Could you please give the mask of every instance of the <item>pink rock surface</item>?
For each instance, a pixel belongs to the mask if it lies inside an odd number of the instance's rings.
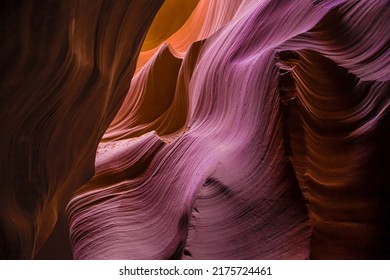
[[[73,259],[370,259],[389,258],[390,162],[390,96],[390,32],[390,6],[388,1],[350,0],[242,0],[200,1],[180,29],[173,23],[164,25],[170,30],[157,30],[158,22],[169,20],[167,9],[153,22],[155,37],[149,34],[138,59],[142,42],[161,1],[100,1],[91,6],[82,1],[68,1],[58,8],[46,3],[19,7],[9,4],[10,16],[3,18],[10,40],[1,43],[2,56],[1,104],[0,173],[3,184],[0,199],[3,206],[1,213],[0,256],[6,258],[66,258],[70,253],[66,242],[68,230]],[[31,19],[38,24],[28,25]]]

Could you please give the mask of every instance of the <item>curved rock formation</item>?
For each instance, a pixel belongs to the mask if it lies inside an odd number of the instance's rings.
[[[81,1],[65,1],[59,9],[46,3],[35,5],[17,5],[10,1],[1,25],[10,39],[1,43],[2,80],[1,85],[1,154],[1,217],[0,256],[4,258],[66,258],[66,245],[60,245],[60,253],[53,252],[53,246],[67,239],[68,230],[74,259],[389,259],[390,209],[390,180],[388,175],[390,152],[390,50],[390,7],[387,0],[296,0],[276,1],[270,0],[166,1],[152,24],[153,18],[162,3],[158,1],[99,1],[93,6]],[[173,14],[182,9],[180,16],[170,21]]]
[[[286,49],[304,42],[302,49],[292,53],[282,53],[281,64],[290,69],[289,77],[294,83],[286,92],[295,97],[287,106],[286,129],[289,133],[291,148],[291,159],[302,191],[308,203],[310,219],[313,229],[311,250],[313,258],[326,259],[364,259],[389,258],[390,241],[388,241],[390,220],[387,214],[390,209],[390,182],[387,172],[390,166],[388,159],[390,155],[387,145],[390,141],[390,120],[389,116],[390,104],[390,79],[389,49],[390,35],[384,31],[390,29],[390,23],[386,20],[390,15],[389,8],[384,1],[350,1],[328,13],[313,29],[290,42],[286,43]]]
[[[150,59],[152,57],[162,44],[169,44],[174,54],[179,57],[184,57],[189,47],[193,42],[205,39],[229,22],[241,6],[242,2],[241,0],[215,0],[211,1],[207,0],[199,0],[199,3],[191,15],[179,30],[166,39],[161,41],[160,44],[153,43],[157,45],[155,48],[145,50],[141,52],[138,60],[136,72],[138,72]],[[161,20],[162,19],[157,18],[153,25],[159,25]]]
[[[2,136],[0,142],[1,213],[0,224],[0,257],[5,258],[33,258],[53,230],[59,215],[63,218],[64,208],[75,190],[88,181],[94,173],[94,162],[97,145],[126,95],[143,39],[162,1],[93,1],[92,6],[90,1],[5,1],[2,6],[1,27],[5,40],[1,40],[1,56],[0,115]],[[56,245],[58,252],[67,242],[67,232]]]

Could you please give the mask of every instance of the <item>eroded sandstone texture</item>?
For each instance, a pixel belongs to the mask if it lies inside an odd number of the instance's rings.
[[[373,259],[389,258],[390,246],[390,147],[390,6],[388,1],[352,0],[219,0],[113,1],[66,0],[60,1],[7,1],[1,12],[1,39],[0,120],[0,203],[1,207],[0,258],[163,259]]]

